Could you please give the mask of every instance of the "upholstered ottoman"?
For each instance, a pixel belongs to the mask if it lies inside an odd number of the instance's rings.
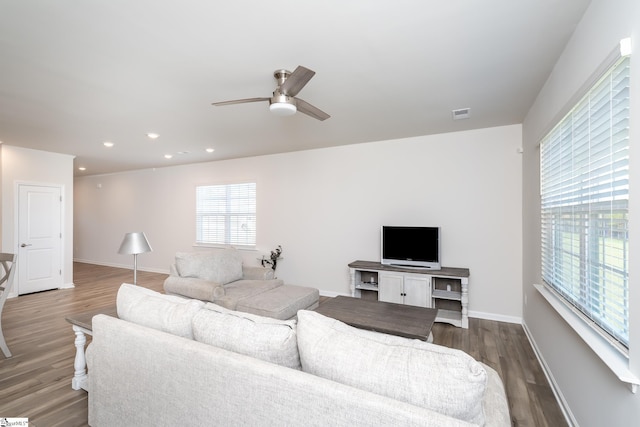
[[[240,300],[235,310],[283,320],[289,319],[296,316],[298,310],[305,309],[310,310],[318,307],[319,293],[318,289],[292,285],[283,285],[263,293]]]

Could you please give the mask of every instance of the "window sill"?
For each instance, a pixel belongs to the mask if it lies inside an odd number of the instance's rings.
[[[636,393],[637,389],[640,384],[640,380],[629,369],[629,361],[627,356],[621,353],[618,349],[599,333],[590,326],[563,301],[544,285],[534,284],[534,286],[538,291],[570,326],[622,382],[629,384],[632,392]]]

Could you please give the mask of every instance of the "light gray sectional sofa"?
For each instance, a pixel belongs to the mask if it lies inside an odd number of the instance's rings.
[[[138,426],[431,426],[510,426],[509,410],[502,382],[495,371],[460,351],[418,341],[355,329],[314,312],[301,310],[297,319],[284,321],[225,309],[214,304],[159,294],[139,287],[123,284],[118,293],[117,303],[119,319],[99,314],[93,320],[93,339],[87,351],[89,371],[89,424],[95,427],[121,425]]]
[[[164,283],[164,289],[167,294],[208,301],[232,310],[241,311],[284,320],[295,316],[299,309],[312,309],[318,306],[319,291],[314,288],[284,284],[282,280],[274,278],[274,271],[270,268],[243,265],[242,257],[237,249],[231,247],[220,250],[193,252],[178,252],[175,256],[175,264],[170,266],[170,274]]]

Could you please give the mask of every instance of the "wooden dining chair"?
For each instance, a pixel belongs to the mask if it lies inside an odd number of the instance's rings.
[[[5,341],[2,329],[2,325],[1,321],[2,317],[2,311],[7,297],[11,290],[15,269],[15,265],[16,255],[9,253],[0,253],[0,264],[3,270],[0,274],[4,274],[0,278],[0,346],[6,358],[8,358],[12,356],[10,351]]]

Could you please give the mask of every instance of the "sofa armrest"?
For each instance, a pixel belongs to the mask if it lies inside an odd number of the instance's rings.
[[[173,276],[179,276],[179,274],[177,270],[176,264],[171,264],[170,267],[170,275]]]
[[[501,379],[498,373],[493,368],[481,362],[480,363],[487,373],[487,383],[483,400],[483,410],[485,414],[485,427],[507,426],[511,424],[510,413],[505,390]]]
[[[221,284],[211,281],[195,278],[185,278],[177,276],[169,276],[164,283],[164,289],[167,294],[178,295],[200,300],[213,302],[216,299],[225,296],[225,289]]]
[[[273,269],[269,267],[251,266],[246,266],[244,264],[242,268],[243,272],[243,280],[269,280],[274,279],[275,274]]]

